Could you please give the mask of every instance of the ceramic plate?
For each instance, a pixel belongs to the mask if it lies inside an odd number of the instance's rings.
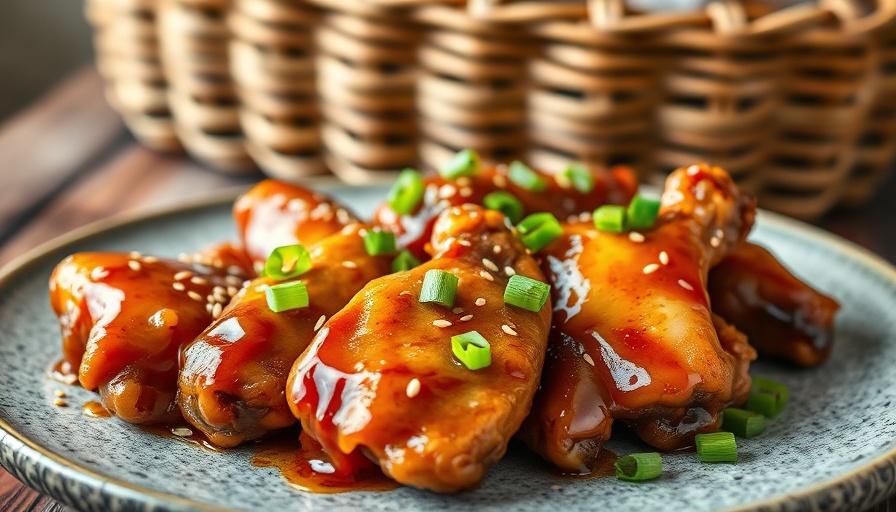
[[[94,419],[82,415],[80,405],[96,397],[91,393],[50,380],[47,370],[60,356],[60,334],[47,300],[47,281],[54,264],[74,251],[136,251],[172,257],[236,235],[230,219],[230,197],[142,218],[100,226],[39,250],[7,268],[0,276],[0,463],[25,483],[79,509],[102,511],[132,509],[400,510],[562,510],[569,512],[581,510],[850,509],[862,509],[891,494],[896,480],[896,271],[881,260],[833,236],[771,214],[761,214],[753,239],[770,247],[788,266],[821,290],[834,296],[844,306],[838,318],[837,343],[830,360],[820,368],[800,371],[762,362],[753,365],[752,372],[786,382],[791,392],[790,404],[761,437],[740,441],[740,461],[734,465],[701,465],[692,453],[665,455],[663,477],[650,483],[634,484],[607,478],[572,480],[552,474],[517,446],[490,472],[479,490],[448,496],[406,488],[388,492],[357,492],[327,495],[310,494],[290,487],[276,470],[251,466],[252,447],[219,454],[153,435],[116,419]],[[383,196],[384,188],[330,188],[334,195],[360,212],[370,212]],[[613,439],[608,448],[619,454],[650,449],[632,439]],[[55,407],[52,402],[58,389],[65,389],[70,408]]]

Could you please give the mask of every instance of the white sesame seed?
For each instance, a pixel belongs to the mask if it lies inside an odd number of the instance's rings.
[[[465,187],[460,189],[459,194],[462,197],[467,198],[473,195],[473,191],[470,187]]]
[[[496,254],[500,254],[502,250],[501,246],[496,244],[496,245],[493,246],[493,253]]]
[[[699,166],[695,164],[696,165],[691,165],[687,170],[687,174],[690,176],[694,176],[700,172],[700,168]]]
[[[659,261],[664,265],[668,265],[669,261],[669,257],[667,253],[663,250],[659,255]]]
[[[629,239],[633,242],[640,243],[645,241],[645,239],[644,235],[638,232],[633,231],[629,233]]]
[[[207,279],[204,278],[199,276],[195,276],[191,278],[191,282],[198,285],[204,285],[208,283]]]
[[[142,268],[140,263],[137,261],[133,260],[129,260],[128,263],[129,268],[134,271],[139,272]]]
[[[233,286],[229,286],[226,291],[227,294],[232,297],[236,295],[239,291],[239,289],[238,288]]]
[[[357,263],[353,261],[344,261],[343,264],[344,267],[349,268],[357,268]]]
[[[130,258],[137,259],[142,257],[142,255],[140,252],[136,251],[131,251],[129,254]]]
[[[483,258],[482,261],[483,265],[488,269],[492,271],[497,271],[499,270],[496,264],[489,259],[487,258]]]
[[[406,290],[399,293],[399,296],[410,295],[411,295],[411,292]]]
[[[475,305],[480,306],[482,306],[486,304],[486,299],[480,297],[475,300]]]
[[[413,398],[418,395],[421,389],[421,383],[417,378],[413,378],[408,384],[406,388],[406,394],[409,398]]]
[[[457,242],[458,244],[463,246],[470,247],[472,243],[467,240],[463,239]]]
[[[336,211],[336,216],[338,221],[342,224],[347,224],[350,222],[351,218],[347,211],[341,208]]]
[[[512,276],[516,274],[515,270],[511,267],[509,266],[505,266],[504,271],[507,276]]]
[[[713,236],[710,240],[710,245],[714,248],[720,247],[721,241],[717,236]]]
[[[594,360],[593,359],[589,354],[585,353],[583,356],[583,358],[591,367],[595,366]]]
[[[67,395],[64,391],[60,390],[56,390],[55,393],[56,396],[60,398],[66,398],[67,396]]]
[[[649,274],[654,272],[659,269],[659,265],[655,263],[650,263],[652,264],[649,264],[643,268],[643,273],[645,274]]]
[[[213,304],[211,303],[207,303],[205,308],[207,313],[209,313],[211,316],[213,309]]]
[[[689,283],[682,279],[678,279],[678,284],[682,287],[690,291],[694,291],[694,287]]]
[[[149,264],[155,263],[159,261],[158,258],[151,256],[147,256],[143,257],[143,262]]]
[[[509,326],[505,324],[503,325],[502,326],[502,331],[509,335],[517,336],[517,333],[514,329]]]
[[[185,290],[185,286],[183,283],[179,282],[176,282],[172,284],[172,286],[173,288],[178,291],[183,291]]]
[[[58,407],[66,407],[68,406],[67,402],[66,402],[60,398],[56,398],[53,402],[54,405]]]
[[[439,189],[439,193],[438,197],[441,199],[447,199],[453,197],[457,193],[457,189],[454,185],[450,184],[445,184]]]
[[[215,303],[212,309],[211,313],[213,318],[216,319],[220,317],[223,310],[223,307],[221,303]]]
[[[451,322],[443,319],[439,319],[432,322],[432,325],[442,328],[449,327],[453,324]]]
[[[171,430],[172,434],[179,437],[186,437],[190,436],[194,433],[191,429],[184,427],[176,427]]]
[[[228,285],[235,286],[240,286],[243,284],[243,280],[240,278],[234,275],[228,275],[225,279]]]
[[[473,317],[473,315],[471,314],[461,317],[460,320],[461,322],[465,322],[471,320]]]
[[[194,291],[190,290],[191,291],[187,291],[187,295],[192,299],[199,302],[203,302],[204,300],[202,296],[198,293]]]
[[[242,270],[239,266],[235,265],[231,265],[227,267],[226,271],[231,274],[243,274]]]
[[[324,323],[326,319],[326,315],[321,315],[319,319],[317,321],[314,327],[314,332],[316,332],[321,328]]]
[[[261,293],[261,292],[265,292],[269,286],[267,285],[269,284],[261,283],[254,288],[255,291]]]
[[[505,176],[498,174],[497,174],[493,177],[493,181],[494,185],[500,188],[505,188],[507,184],[507,182]]]
[[[487,272],[483,270],[481,271],[480,272],[480,276],[489,281],[494,281],[494,279],[492,275]]]
[[[186,270],[178,272],[174,275],[174,279],[177,281],[181,281],[189,278],[193,276],[193,272]]]
[[[459,307],[452,309],[452,313],[457,314],[463,313],[463,308]]]

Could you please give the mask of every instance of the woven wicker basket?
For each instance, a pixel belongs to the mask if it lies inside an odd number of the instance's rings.
[[[705,160],[728,168],[744,188],[758,195],[763,206],[804,218],[816,217],[840,203],[859,204],[872,193],[893,162],[896,151],[896,0],[867,4],[859,0],[822,0],[773,11],[762,4],[715,0],[698,13],[635,13],[620,0],[557,1],[433,0],[88,0],[87,16],[95,28],[99,67],[106,79],[109,99],[138,138],[154,148],[182,148],[219,169],[242,173],[257,166],[270,175],[288,180],[331,171],[350,184],[391,180],[395,171],[407,166],[435,167],[458,149],[473,147],[487,160],[499,162],[519,158],[552,173],[574,160],[597,166],[631,164],[645,181],[680,165]]]

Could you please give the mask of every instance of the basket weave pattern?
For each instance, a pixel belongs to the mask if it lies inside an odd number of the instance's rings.
[[[290,180],[331,171],[350,184],[389,180],[405,166],[435,167],[458,149],[473,147],[487,160],[499,162],[520,158],[549,172],[558,172],[574,159],[594,166],[629,164],[647,181],[658,171],[705,160],[725,167],[767,207],[803,218],[817,217],[838,204],[861,204],[884,177],[896,154],[896,0],[869,5],[857,0],[822,0],[772,12],[761,4],[719,0],[699,12],[645,14],[628,11],[622,0],[553,1],[473,0],[88,0],[87,16],[95,28],[98,63],[107,84],[107,96],[134,133],[148,145],[163,149],[183,148],[223,171],[243,172],[257,166],[273,177]]]

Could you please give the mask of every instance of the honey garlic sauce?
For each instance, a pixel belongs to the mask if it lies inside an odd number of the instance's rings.
[[[111,417],[111,413],[98,401],[87,401],[82,407],[82,411],[83,415],[93,418],[107,418]]]

